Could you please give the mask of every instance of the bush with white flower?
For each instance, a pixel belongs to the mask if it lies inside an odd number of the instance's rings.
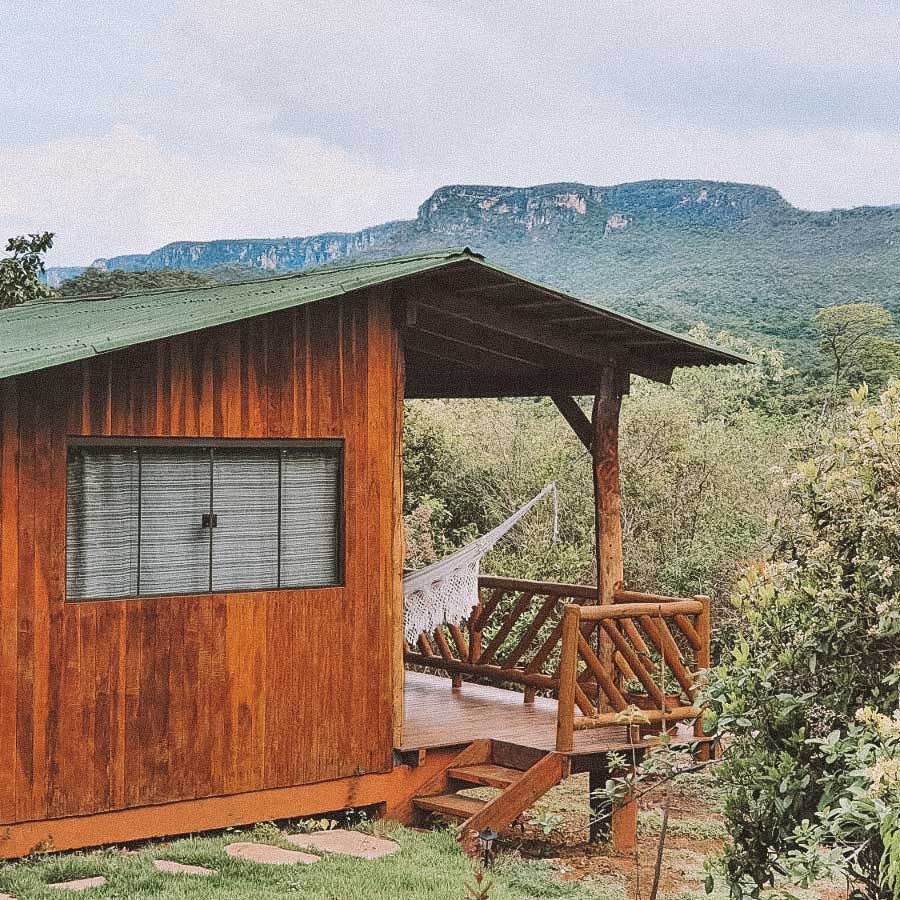
[[[733,897],[761,897],[782,877],[808,882],[828,870],[844,873],[856,898],[900,898],[900,631],[900,384],[893,383],[871,404],[865,388],[853,392],[849,418],[815,458],[801,466],[791,487],[803,515],[783,537],[776,558],[761,572],[751,573],[741,582],[735,601],[746,627],[728,659],[711,673],[707,690],[711,724],[729,738],[721,772],[727,784],[725,810],[730,839],[722,863]]]

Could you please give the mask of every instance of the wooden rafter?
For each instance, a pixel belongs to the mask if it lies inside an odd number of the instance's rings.
[[[407,399],[440,398],[518,397],[537,397],[559,394],[587,395],[591,393],[596,383],[596,373],[578,373],[577,379],[551,371],[545,371],[538,375],[514,377],[497,374],[488,376],[482,372],[477,373],[471,370],[451,371],[438,370],[426,355],[416,353],[415,349],[407,348],[407,357],[410,373],[407,379],[405,395]]]
[[[551,326],[540,320],[533,319],[518,312],[477,300],[452,289],[452,300],[436,300],[426,291],[415,300],[419,306],[436,309],[448,316],[476,324],[482,328],[515,338],[560,355],[590,363],[594,367],[611,364],[651,379],[668,383],[673,370],[666,364],[625,352],[613,344],[600,339],[587,341],[576,331],[559,326]]]
[[[417,331],[423,331],[435,335],[445,335],[489,353],[493,353],[503,357],[521,362],[525,367],[545,368],[548,362],[558,362],[558,357],[554,360],[553,355],[541,354],[536,347],[532,344],[486,330],[473,323],[450,316],[439,310],[431,308],[421,308],[416,326],[407,333],[409,338],[414,340]],[[577,360],[573,359],[572,363],[577,365]]]
[[[523,372],[537,373],[542,371],[542,367],[535,363],[510,357],[482,347],[473,345],[452,336],[430,332],[420,329],[412,329],[407,332],[407,344],[410,348],[445,361],[453,365],[460,364],[466,368],[490,373],[495,372],[514,377]]]

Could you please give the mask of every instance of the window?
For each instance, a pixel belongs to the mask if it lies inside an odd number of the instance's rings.
[[[70,445],[67,478],[67,600],[79,600],[167,594],[183,594],[339,585],[342,579],[341,542],[342,452],[340,442],[242,441],[193,442],[160,440],[128,445],[88,440]]]

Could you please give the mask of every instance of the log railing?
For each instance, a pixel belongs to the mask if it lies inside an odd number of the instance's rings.
[[[680,720],[695,720],[695,735],[700,736],[699,721],[702,711],[696,704],[697,688],[695,673],[710,666],[710,601],[706,596],[687,599],[618,591],[613,604],[601,606],[567,605],[563,611],[558,709],[557,750],[571,751],[576,730],[625,723],[649,724],[661,731]],[[604,666],[590,639],[596,633],[611,645],[611,666]],[[592,694],[584,689],[589,683],[596,687]]]
[[[493,684],[514,685],[522,689],[525,703],[532,702],[538,691],[558,699],[557,750],[571,751],[576,730],[628,722],[631,708],[640,707],[639,719],[661,728],[677,720],[696,719],[694,672],[709,666],[710,622],[708,598],[683,599],[625,591],[616,592],[614,605],[596,606],[596,587],[556,584],[484,576],[479,581],[481,601],[463,626],[443,625],[406,647],[405,659],[408,664],[447,671],[457,687],[464,676]]]
[[[555,584],[486,576],[479,578],[480,602],[464,625],[441,625],[431,634],[421,634],[416,644],[406,646],[405,660],[408,664],[440,669],[451,673],[456,686],[464,675],[495,684],[523,687],[525,702],[532,702],[538,690],[556,696],[559,686],[558,668],[563,610],[568,603],[587,603],[596,600],[596,589],[585,586]]]

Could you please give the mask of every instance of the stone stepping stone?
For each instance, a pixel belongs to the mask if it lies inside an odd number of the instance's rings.
[[[61,890],[74,891],[84,891],[96,887],[104,886],[107,882],[105,876],[95,876],[86,878],[76,879],[64,882],[50,883],[48,887]]]
[[[218,874],[215,870],[210,869],[203,866],[184,864],[168,860],[153,860],[153,864],[158,871],[168,874],[175,875],[181,874],[185,875],[202,876],[208,877]]]
[[[5,893],[0,892],[0,900],[17,900],[11,895],[9,895]]]
[[[274,865],[311,864],[319,861],[319,857],[311,854],[293,850],[284,849],[273,845],[248,842],[239,842],[225,846],[225,853],[231,857],[251,862]]]
[[[296,846],[332,853],[347,855],[372,860],[396,853],[400,848],[396,842],[362,833],[339,829],[308,834],[296,834],[285,837],[287,841]]]

